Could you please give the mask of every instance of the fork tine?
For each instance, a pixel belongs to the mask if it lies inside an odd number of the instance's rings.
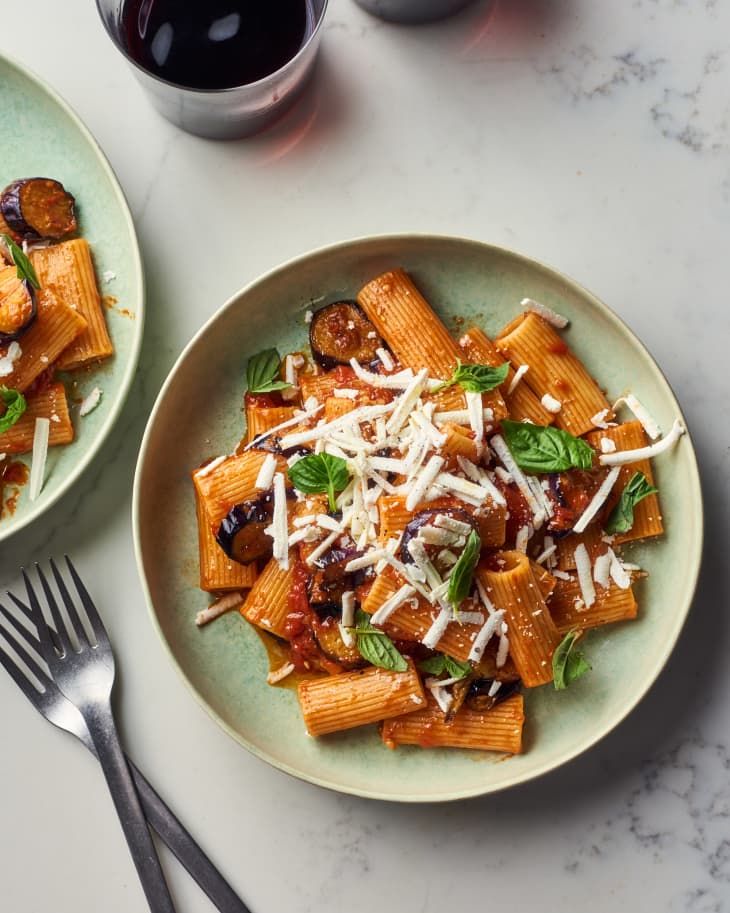
[[[10,645],[31,672],[46,689],[52,684],[45,671],[39,664],[37,660],[25,647],[16,634],[20,634],[25,640],[32,647],[32,637],[4,606],[0,603],[0,614],[12,624],[13,632],[6,627],[0,628],[0,633]],[[18,666],[0,645],[0,662],[22,690],[31,697],[27,689],[31,689],[37,694],[37,689]]]
[[[109,644],[107,632],[96,608],[90,596],[67,554],[64,557],[76,589],[80,597],[97,640],[101,644]]]
[[[8,590],[7,595],[24,615],[28,619],[35,624],[34,614],[32,609],[15,596],[12,592]],[[51,627],[46,627],[51,639],[56,650],[61,654],[62,648],[55,630]],[[32,646],[40,646],[35,641]],[[27,631],[28,638],[33,638]]]
[[[25,569],[21,567],[21,572],[25,585],[31,612],[31,619],[36,627],[41,647],[41,651],[46,658],[55,651],[62,652],[59,648],[60,644],[55,643],[50,634],[51,629],[46,620],[39,602]],[[15,597],[11,597],[15,602]]]
[[[80,642],[82,639],[90,646],[92,646],[85,627],[54,560],[51,558],[49,561],[53,575],[69,616],[71,623]]]
[[[55,629],[62,647],[62,654],[66,654],[72,651],[73,647],[70,638],[67,627],[61,614],[54,595],[39,563],[35,562],[35,569],[41,583],[47,603],[49,607]]]

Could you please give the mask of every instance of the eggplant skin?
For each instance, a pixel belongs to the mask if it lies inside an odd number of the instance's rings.
[[[0,211],[8,227],[21,238],[28,241],[47,240],[59,240],[75,231],[77,227],[74,197],[68,193],[60,182],[51,178],[35,177],[17,180],[8,185],[0,195]]]
[[[330,617],[314,626],[314,633],[318,646],[327,657],[349,671],[368,665],[355,645],[348,647],[342,639],[337,622],[334,617]]]
[[[309,340],[314,360],[327,371],[341,365],[347,365],[353,357],[361,364],[369,364],[377,359],[377,349],[384,346],[384,342],[356,301],[343,300],[323,306],[314,315],[310,325]]]
[[[13,275],[0,285],[0,344],[5,344],[19,339],[32,327],[37,315],[37,300],[35,289],[28,281],[18,279],[13,270]]]
[[[520,687],[520,681],[503,682],[496,694],[489,696],[488,692],[493,683],[493,679],[475,679],[470,682],[465,702],[470,709],[480,712],[485,712],[519,691]]]
[[[243,565],[249,564],[259,559],[270,558],[274,541],[264,531],[271,521],[270,514],[263,500],[250,500],[233,506],[221,523],[216,536],[216,541],[230,558]]]

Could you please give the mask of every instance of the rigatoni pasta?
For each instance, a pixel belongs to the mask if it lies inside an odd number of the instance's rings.
[[[10,470],[11,456],[31,453],[32,470],[29,497],[36,498],[42,487],[48,448],[72,443],[76,437],[72,412],[81,419],[99,405],[104,391],[96,386],[84,396],[78,395],[78,368],[86,372],[113,354],[89,243],[78,235],[73,198],[58,181],[46,178],[28,178],[14,181],[0,192],[0,411],[0,477],[22,478],[26,470]],[[65,382],[73,384],[75,410],[70,408]],[[17,497],[16,493],[2,508],[13,511]]]
[[[549,321],[551,312],[545,308],[524,312],[493,341],[474,326],[456,342],[405,271],[396,268],[368,282],[353,301],[336,301],[311,315],[312,365],[297,352],[297,376],[273,349],[248,360],[247,441],[235,454],[214,458],[193,472],[203,552],[210,567],[253,569],[252,584],[236,580],[235,590],[247,590],[240,612],[249,623],[277,638],[289,661],[270,673],[277,682],[295,680],[306,731],[315,738],[377,722],[385,745],[521,752],[531,690],[550,683],[563,689],[589,668],[574,650],[575,639],[594,626],[636,618],[639,571],[621,557],[619,543],[660,533],[659,507],[649,461],[641,423],[620,423],[600,388]]]

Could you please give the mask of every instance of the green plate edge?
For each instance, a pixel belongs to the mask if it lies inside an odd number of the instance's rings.
[[[194,613],[208,601],[196,586],[197,545],[190,469],[210,455],[231,451],[243,432],[240,408],[246,356],[274,344],[282,353],[301,346],[305,338],[304,312],[311,304],[353,295],[363,282],[389,267],[404,265],[453,331],[458,331],[448,314],[482,320],[487,332],[494,333],[529,294],[574,319],[567,340],[613,398],[624,391],[625,378],[666,431],[681,411],[668,383],[644,346],[609,308],[581,286],[555,270],[511,250],[464,238],[414,234],[400,234],[354,239],[308,253],[275,268],[237,293],[205,324],[182,352],[161,390],[146,429],[135,474],[133,508],[135,551],[151,618],[172,661],[200,704],[241,745],[276,768],[320,786],[364,797],[407,802],[450,801],[502,790],[552,770],[591,747],[624,719],[656,680],[679,636],[696,587],[702,551],[703,515],[698,467],[688,434],[673,452],[654,461],[668,534],[657,542],[636,544],[629,554],[651,573],[639,586],[639,620],[590,631],[584,646],[594,670],[565,693],[543,688],[527,693],[526,754],[507,759],[489,753],[409,748],[388,751],[371,726],[317,740],[306,736],[293,691],[271,688],[265,683],[266,658],[256,633],[234,612],[199,630],[194,626]],[[490,294],[503,296],[488,303],[460,285],[470,270],[469,281],[491,283]],[[589,347],[586,316],[600,336],[600,354]],[[182,405],[194,421],[178,434]],[[678,580],[665,571],[681,567]],[[283,299],[288,302],[279,315],[275,306]],[[454,279],[456,265],[464,272]]]
[[[91,133],[63,98],[25,66],[3,54],[0,58],[0,123],[4,138],[0,174],[0,188],[11,179],[39,174],[54,177],[66,184],[77,196],[82,232],[91,244],[98,275],[109,269],[117,276],[108,286],[101,285],[101,295],[113,294],[133,318],[111,308],[105,312],[116,354],[93,370],[69,376],[78,383],[72,395],[79,400],[97,384],[104,394],[96,410],[79,420],[76,407],[71,408],[76,434],[73,444],[49,450],[45,484],[38,500],[32,503],[27,498],[27,488],[21,490],[14,515],[0,520],[0,541],[10,537],[45,513],[78,479],[97,454],[121,412],[132,383],[141,348],[144,324],[144,278],[140,252],[129,207],[114,171]]]

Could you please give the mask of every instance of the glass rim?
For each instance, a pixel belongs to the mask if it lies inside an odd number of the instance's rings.
[[[134,69],[142,73],[148,78],[156,82],[175,89],[202,96],[214,95],[218,96],[223,94],[237,92],[243,89],[253,89],[260,86],[293,66],[306,51],[322,27],[329,0],[321,0],[321,11],[310,34],[294,56],[289,59],[286,63],[271,73],[255,81],[224,88],[212,89],[197,88],[174,82],[159,76],[139,64],[129,53],[109,26],[102,11],[102,0],[96,0],[96,8],[104,28],[115,47]],[[313,8],[315,0],[309,0]]]

